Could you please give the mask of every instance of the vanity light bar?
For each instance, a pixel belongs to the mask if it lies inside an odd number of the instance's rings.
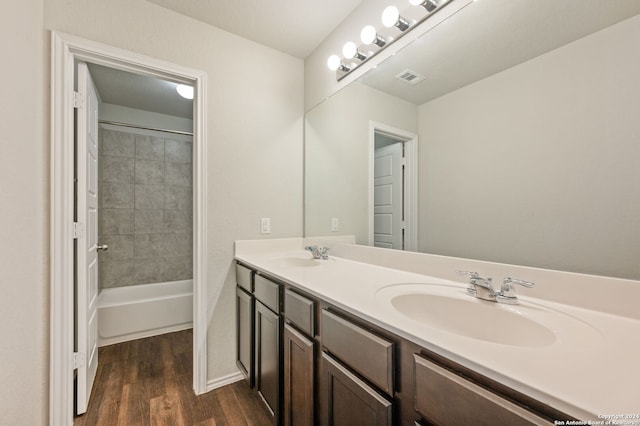
[[[355,43],[351,42],[346,43],[343,48],[343,55],[344,59],[337,55],[332,55],[328,58],[327,65],[330,70],[336,72],[336,78],[338,82],[358,67],[373,57],[421,23],[427,19],[450,0],[409,0],[410,6],[421,6],[426,14],[419,21],[408,21],[402,17],[398,9],[394,6],[390,6],[384,9],[382,16],[382,22],[385,27],[390,28],[396,28],[401,32],[397,37],[385,39],[379,35],[375,27],[370,25],[364,27],[361,32],[361,42],[368,47],[374,47],[375,51],[362,50]],[[351,61],[353,58],[360,62],[347,62],[346,64],[344,60]]]

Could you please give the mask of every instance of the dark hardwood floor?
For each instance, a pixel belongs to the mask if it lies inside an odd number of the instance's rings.
[[[260,400],[249,388],[244,380],[198,396],[192,391],[192,329],[99,348],[99,365],[92,395],[87,413],[74,419],[74,426],[115,425],[219,425],[271,425],[270,420]]]

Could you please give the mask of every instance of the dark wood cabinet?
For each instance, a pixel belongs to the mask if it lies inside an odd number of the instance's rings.
[[[258,300],[256,300],[255,305],[255,385],[258,393],[262,398],[273,416],[274,424],[280,425],[280,406],[281,400],[280,396],[281,386],[281,346],[282,328],[280,315],[272,311]]]
[[[391,426],[393,421],[392,402],[379,394],[370,386],[327,354],[323,352],[322,357],[323,392],[324,396],[323,401],[322,426]]]
[[[315,401],[314,394],[315,382],[314,377],[315,373],[314,364],[315,353],[314,348],[314,341],[308,338],[288,324],[285,324],[284,329],[284,416],[284,426],[310,426],[314,424],[314,407]]]
[[[236,351],[237,355],[236,364],[252,388],[254,384],[254,373],[253,369],[254,363],[254,297],[240,286],[236,286],[236,325],[237,329],[236,342]]]
[[[536,415],[520,406],[469,380],[439,365],[420,355],[416,354],[414,358],[415,364],[415,408],[425,419],[434,424],[445,425],[471,424],[481,426],[492,426],[497,424],[518,426],[549,425],[554,424]]]
[[[386,425],[411,426],[424,424],[445,426],[463,424],[486,425],[504,424],[515,425],[551,425],[554,419],[572,419],[560,411],[408,340],[325,301],[308,294],[304,290],[261,273],[240,269],[236,293],[238,338],[238,366],[247,377],[254,377],[253,386],[272,414],[274,425],[297,426],[377,426]]]

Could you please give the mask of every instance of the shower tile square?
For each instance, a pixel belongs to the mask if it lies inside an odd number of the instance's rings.
[[[136,283],[134,279],[134,261],[117,261],[113,262],[100,262],[100,288],[108,288],[128,286]]]
[[[164,272],[165,270],[165,262],[164,258],[152,258],[154,259],[134,260],[134,277],[136,284],[141,284],[154,283],[166,281]]]
[[[135,234],[147,234],[166,233],[167,229],[164,222],[164,210],[135,210]]]
[[[187,141],[179,141],[175,140],[165,139],[165,160],[169,162],[184,163],[192,163],[192,143]]]
[[[165,229],[170,233],[190,233],[192,228],[192,215],[190,211],[184,210],[164,210],[164,219]]]
[[[180,210],[192,210],[192,189],[189,187],[165,186],[165,202],[164,207],[165,209]]]
[[[165,272],[164,276],[166,281],[172,281],[181,280],[192,279],[193,275],[193,268],[192,259],[189,255],[185,257],[173,257],[165,258]]]
[[[134,235],[101,235],[99,238],[99,244],[106,244],[108,247],[108,251],[99,251],[99,258],[100,262],[113,262],[133,259],[134,252]]]
[[[161,257],[164,255],[164,236],[170,234],[139,234],[135,236],[135,241],[134,256],[135,260],[150,259]]]
[[[143,185],[135,184],[135,209],[163,209],[164,205],[164,186],[160,185]]]
[[[100,133],[101,133],[100,153],[104,155],[127,157],[135,157],[135,135],[127,133],[104,129],[101,129]]]
[[[164,139],[150,136],[136,135],[135,138],[135,155],[137,159],[141,159],[163,161],[165,153]]]
[[[192,182],[192,165],[187,163],[165,162],[165,184],[173,186],[190,187]]]
[[[100,167],[100,182],[121,183],[134,183],[134,170],[135,162],[133,158],[112,156],[110,155],[103,155],[99,157]]]
[[[99,235],[111,235],[134,234],[134,209],[99,209]]]
[[[117,208],[126,209],[134,207],[134,184],[128,184],[116,183],[102,182],[100,189],[100,208],[107,209]]]
[[[179,257],[192,256],[192,251],[193,239],[191,233],[186,233],[182,234],[166,234],[162,235],[160,246],[162,250],[162,255],[166,257]]]
[[[165,180],[165,167],[164,162],[154,160],[136,159],[135,164],[135,184],[147,184],[162,185]]]

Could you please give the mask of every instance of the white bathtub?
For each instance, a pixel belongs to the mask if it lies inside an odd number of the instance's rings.
[[[104,346],[126,341],[192,328],[193,310],[193,285],[192,280],[180,281],[105,289],[101,291],[98,297],[98,346]]]

